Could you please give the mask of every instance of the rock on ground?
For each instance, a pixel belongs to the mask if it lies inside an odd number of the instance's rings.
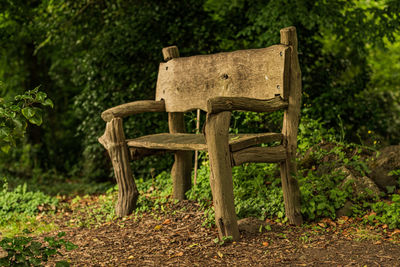
[[[389,146],[382,149],[376,154],[374,159],[370,161],[369,166],[371,173],[369,174],[370,178],[382,189],[386,191],[388,186],[397,186],[398,184],[397,179],[398,181],[399,176],[393,175],[389,175],[390,172],[394,170],[400,169],[400,145],[393,146]]]

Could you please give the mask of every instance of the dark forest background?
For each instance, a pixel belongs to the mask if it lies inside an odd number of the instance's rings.
[[[51,0],[0,0],[0,96],[6,100],[38,86],[54,101],[54,109],[46,109],[42,126],[29,125],[26,138],[12,152],[0,154],[0,170],[2,175],[28,177],[46,173],[59,174],[63,177],[82,177],[91,181],[107,181],[113,176],[106,152],[96,140],[104,132],[105,124],[99,115],[107,108],[130,101],[154,98],[158,66],[162,59],[161,48],[171,45],[178,45],[182,56],[265,47],[279,42],[279,29],[292,25],[296,26],[299,40],[299,57],[303,80],[302,118],[314,121],[335,132],[340,140],[378,148],[400,142],[400,47],[399,39],[400,21],[400,0],[377,1],[356,0],[289,0],[285,1],[237,0],[133,1],[77,0],[73,1]],[[130,118],[123,123],[128,137],[135,137],[145,134],[167,131],[166,114],[149,113]],[[276,131],[277,116],[236,113],[233,122],[236,131]],[[146,178],[171,167],[172,158],[148,158],[135,163],[135,175]],[[187,117],[188,128],[194,130],[194,115],[189,113]],[[51,175],[41,175],[42,179],[53,179]],[[245,124],[250,118],[256,121],[252,124]]]

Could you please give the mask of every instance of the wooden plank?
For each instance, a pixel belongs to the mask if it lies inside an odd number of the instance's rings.
[[[207,103],[207,107],[208,113],[212,114],[213,113],[217,113],[223,111],[229,111],[240,110],[244,111],[265,112],[271,112],[286,108],[287,108],[288,104],[287,102],[283,100],[280,96],[278,96],[271,99],[265,100],[255,99],[244,97],[216,97],[208,99]]]
[[[252,147],[237,151],[232,153],[233,163],[234,166],[237,166],[247,162],[270,163],[276,163],[284,161],[287,157],[286,153],[286,149],[281,145],[280,146],[270,147]]]
[[[122,217],[131,214],[136,207],[136,202],[139,195],[132,173],[129,161],[129,156],[127,147],[125,141],[125,136],[123,130],[121,118],[113,118],[106,125],[105,134],[98,139],[101,144],[106,148],[111,158],[116,180],[118,184],[118,201],[116,205],[116,216]]]
[[[156,100],[164,99],[167,112],[183,112],[199,108],[207,112],[207,99],[218,96],[245,97],[259,99],[268,99],[273,98],[277,95],[283,96],[285,81],[285,65],[287,61],[286,56],[288,48],[286,45],[277,45],[266,48],[236,51],[234,52],[222,53],[179,58],[174,58],[165,63],[160,63],[156,94]]]
[[[128,139],[127,142],[128,147],[152,149],[174,150],[186,150],[190,151],[197,150],[207,150],[207,145],[203,134],[195,134],[177,133],[173,134],[167,133],[159,133],[161,134],[148,135],[133,139]],[[283,135],[280,133],[263,133],[259,134],[230,134],[229,137],[230,151],[236,151],[250,146],[277,141],[281,141]]]
[[[165,112],[165,105],[164,101],[142,100],[124,104],[108,109],[101,114],[102,119],[107,122],[111,121],[112,118],[118,117],[122,118],[128,116],[145,112]]]
[[[206,150],[207,148],[203,134],[192,134],[178,133],[172,134],[166,133],[157,134],[144,136],[134,139],[128,139],[126,144],[130,147],[137,147],[153,149],[178,150],[186,150],[190,151],[195,150]]]
[[[186,198],[185,193],[190,189],[191,185],[192,158],[192,152],[188,151],[176,151],[174,154],[174,162],[173,166],[171,170],[171,174],[173,182],[173,196],[175,199],[182,200]],[[179,112],[168,112],[168,121],[169,129],[170,133],[184,133],[185,132],[184,114]],[[172,47],[167,47],[162,50],[164,60],[169,61],[175,58],[179,58],[179,49],[175,46],[170,46]]]
[[[281,163],[281,172],[282,186],[285,204],[285,210],[287,218],[291,224],[300,225],[303,221],[301,213],[300,200],[300,192],[298,182],[291,174],[297,172],[296,162],[295,161],[297,146],[297,134],[299,121],[301,101],[301,73],[298,60],[297,45],[298,47],[296,28],[294,27],[289,27],[281,30],[281,43],[290,46],[291,50],[290,69],[290,78],[288,95],[284,95],[284,99],[288,99],[289,104],[288,109],[284,111],[284,116],[282,133],[284,136],[284,141],[287,151],[287,157],[286,161]]]
[[[232,236],[233,240],[237,240],[240,238],[234,204],[232,173],[232,169],[229,148],[229,134],[228,136],[230,118],[231,116],[230,112],[222,112],[217,114],[207,115],[207,120],[205,126],[205,134],[207,142],[210,162],[210,183],[212,191],[215,211],[215,222],[218,228],[220,238]]]
[[[265,143],[268,143],[282,140],[283,136],[281,133],[263,133],[259,134],[241,134],[233,135],[235,134],[230,135],[230,141],[229,139],[230,149],[232,152],[240,150],[249,147]]]

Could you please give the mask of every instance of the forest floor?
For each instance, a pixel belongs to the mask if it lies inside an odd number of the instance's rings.
[[[90,219],[83,216],[91,216],[74,212],[62,211],[50,219],[59,226],[58,230],[66,233],[65,239],[76,244],[78,248],[71,251],[62,251],[63,256],[57,259],[68,260],[74,266],[400,266],[400,230],[388,230],[385,225],[377,227],[368,226],[353,218],[342,217],[334,221],[326,219],[319,222],[298,227],[267,221],[268,226],[253,233],[242,231],[240,242],[218,242],[216,229],[202,226],[204,220],[203,213],[198,204],[188,201],[183,201],[176,203],[168,203],[164,208],[140,215],[133,215],[120,219],[109,221],[93,227],[71,227],[71,222]],[[55,231],[41,236],[54,235]]]

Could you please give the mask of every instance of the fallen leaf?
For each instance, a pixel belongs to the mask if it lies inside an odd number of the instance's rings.
[[[223,257],[223,254],[219,251],[217,251],[218,256],[221,258]]]
[[[266,247],[269,246],[269,242],[263,242],[262,245]]]
[[[183,217],[185,218],[182,219],[187,219],[191,216],[189,214]]]
[[[326,228],[326,224],[321,222],[317,224],[319,225],[319,226],[323,228]]]
[[[184,253],[182,252],[180,252],[175,255],[179,257],[184,255]]]
[[[199,244],[198,243],[194,243],[190,245],[189,244],[189,248],[196,247],[194,246],[199,246]]]
[[[156,225],[154,228],[154,230],[158,230],[157,231],[161,229],[162,227],[162,225]]]
[[[392,234],[400,234],[400,229],[395,229]]]
[[[127,258],[129,259],[134,259],[134,255],[133,257],[132,255]]]
[[[388,228],[387,224],[383,224],[385,225],[382,225],[383,230],[384,229]]]
[[[171,223],[171,220],[170,219],[166,219],[162,224],[166,225]]]

